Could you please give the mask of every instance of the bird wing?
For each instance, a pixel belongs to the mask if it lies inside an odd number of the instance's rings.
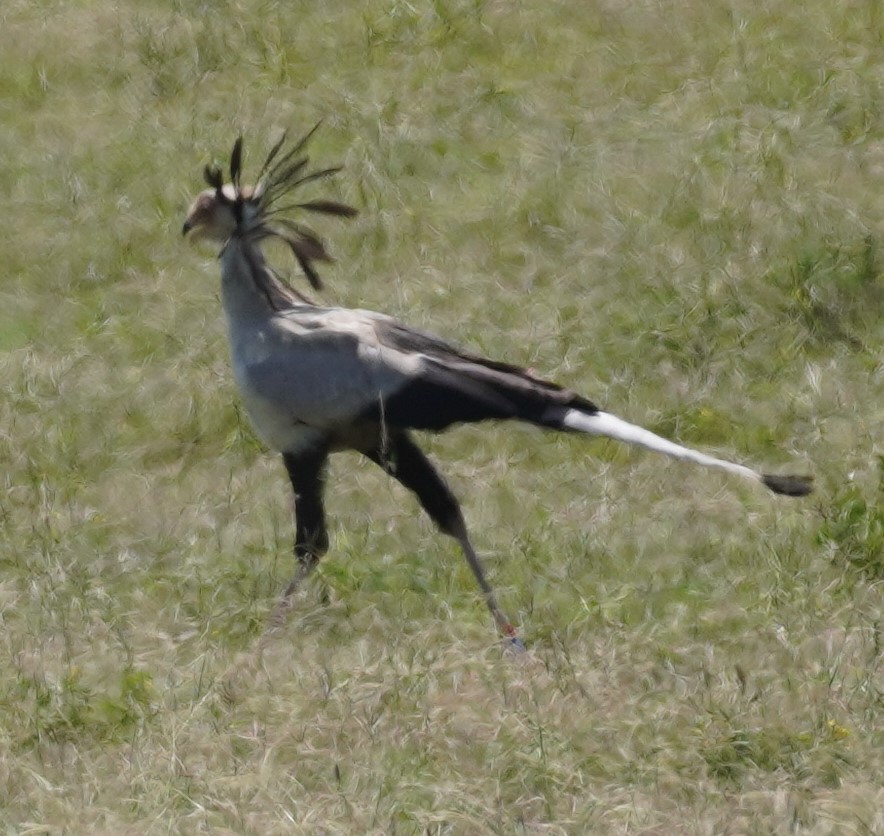
[[[272,331],[261,343],[240,378],[245,393],[275,405],[293,420],[319,428],[347,425],[367,420],[379,420],[404,428],[440,430],[455,423],[514,418],[558,428],[565,408],[577,406],[587,411],[596,411],[592,403],[553,383],[536,378],[522,368],[467,353],[438,338],[406,326],[387,316],[369,311],[303,306],[283,311],[272,319]]]
[[[386,397],[383,405],[385,420],[394,425],[419,429],[440,430],[455,423],[514,418],[559,429],[565,409],[575,407],[593,413],[597,409],[591,402],[556,384],[536,377],[521,367],[488,359],[463,351],[436,337],[404,326],[392,319],[384,318],[374,324],[379,341],[389,349],[408,357],[419,358],[415,369],[398,388]]]

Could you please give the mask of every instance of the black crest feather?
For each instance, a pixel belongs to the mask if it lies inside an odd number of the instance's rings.
[[[219,191],[221,191],[223,187],[223,176],[221,170],[217,166],[207,165],[204,169],[204,178],[207,184]]]
[[[230,155],[230,179],[235,191],[234,203],[239,235],[258,241],[277,237],[286,244],[312,287],[318,290],[323,286],[313,262],[329,262],[333,261],[320,237],[311,229],[284,216],[286,212],[297,211],[351,218],[359,214],[355,208],[334,200],[283,201],[306,184],[329,177],[341,170],[340,166],[310,171],[310,159],[303,151],[321,123],[317,123],[289,149],[285,149],[286,133],[274,144],[264,161],[254,191],[242,186],[243,137],[237,137]],[[267,295],[274,307],[283,307],[287,298],[289,303],[309,301],[287,285],[275,270],[267,266],[268,284]],[[203,173],[206,181],[226,202],[231,200],[224,193],[224,176],[218,165],[207,165]]]
[[[267,156],[259,174],[258,181],[260,182],[268,170],[273,161],[284,144],[287,137],[287,133],[285,130],[279,139],[271,149]]]
[[[358,210],[348,205],[333,201],[323,200],[318,200],[295,204],[297,207],[305,210],[350,218],[358,215]]]
[[[236,139],[230,156],[230,177],[236,193],[236,203],[238,207],[249,205],[257,210],[251,217],[249,229],[244,232],[255,236],[257,240],[276,237],[285,242],[312,287],[319,290],[323,285],[313,262],[329,263],[333,261],[320,237],[310,229],[284,216],[285,212],[298,211],[350,218],[359,214],[356,209],[338,201],[322,199],[286,202],[282,200],[309,183],[330,177],[342,169],[338,166],[310,171],[309,157],[303,152],[307,144],[322,123],[318,123],[290,148],[285,149],[286,133],[273,145],[263,164],[253,193],[241,187],[243,148],[243,140],[241,136]],[[206,166],[204,174],[207,183],[221,193],[224,185],[223,174],[217,166]],[[278,274],[274,273],[275,288],[273,299],[278,303],[282,287],[287,287]],[[289,287],[288,291],[303,302],[304,298]]]
[[[231,180],[237,192],[239,192],[242,163],[242,153],[243,139],[241,135],[236,140],[232,150],[230,164],[230,172]]]

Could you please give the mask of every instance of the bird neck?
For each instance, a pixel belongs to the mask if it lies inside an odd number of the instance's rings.
[[[244,320],[265,319],[284,307],[278,288],[279,283],[268,266],[260,247],[246,236],[235,235],[230,238],[221,254],[222,300],[226,312],[231,319]]]
[[[302,305],[315,306],[314,302],[296,291],[279,278],[275,272],[267,263],[259,243],[254,237],[245,234],[231,236],[221,253],[222,297],[225,309],[230,317],[234,316],[245,319],[265,318],[276,312]]]

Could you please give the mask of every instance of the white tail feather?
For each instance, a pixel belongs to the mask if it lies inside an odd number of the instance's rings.
[[[589,414],[571,408],[565,415],[562,423],[565,428],[593,435],[602,436],[644,447],[651,450],[674,458],[691,461],[701,465],[717,468],[757,481],[765,481],[762,474],[746,466],[717,458],[683,446],[661,437],[648,430],[601,411],[594,414]]]

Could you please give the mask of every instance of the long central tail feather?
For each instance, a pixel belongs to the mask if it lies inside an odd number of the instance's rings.
[[[563,428],[592,435],[603,436],[635,445],[678,459],[690,461],[704,466],[716,468],[762,483],[775,493],[791,496],[804,496],[812,491],[812,476],[779,476],[761,473],[747,466],[715,457],[675,443],[639,426],[630,423],[611,414],[600,411],[593,413],[584,412],[577,409],[568,409],[562,420]]]

